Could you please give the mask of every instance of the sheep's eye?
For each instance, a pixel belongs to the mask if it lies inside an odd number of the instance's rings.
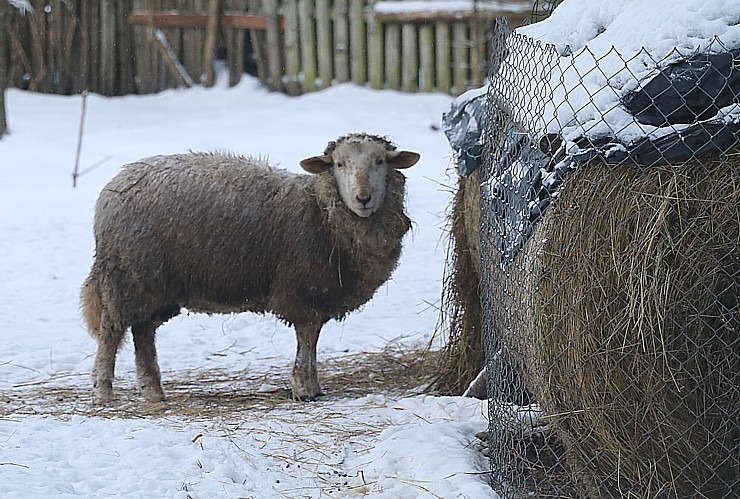
[[[384,161],[382,158],[378,158],[376,161],[376,165],[380,166],[381,165],[385,162]]]
[[[337,161],[336,164],[337,167],[342,168],[344,167],[344,163],[341,161]]]

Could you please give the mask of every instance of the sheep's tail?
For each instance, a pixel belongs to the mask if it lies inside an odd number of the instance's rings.
[[[102,301],[98,281],[94,277],[94,272],[91,272],[83,284],[81,291],[81,309],[83,318],[91,335],[95,337],[99,336],[101,329],[102,307]]]

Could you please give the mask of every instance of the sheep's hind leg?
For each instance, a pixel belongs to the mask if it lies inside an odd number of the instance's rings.
[[[103,317],[103,325],[96,337],[98,345],[95,360],[93,372],[93,384],[95,401],[99,403],[103,403],[113,398],[113,391],[112,384],[114,376],[116,358],[117,352],[122,342],[124,334],[126,328],[121,326],[113,327],[110,321]]]
[[[155,332],[158,324],[151,322],[139,323],[132,326],[132,334],[134,339],[136,368],[137,372],[137,386],[146,400],[150,402],[158,402],[163,401],[165,397],[161,384],[161,375],[157,360],[157,356],[155,342]]]
[[[295,325],[297,341],[297,352],[292,374],[291,382],[294,399],[301,400],[313,400],[317,397],[322,394],[318,379],[316,353],[317,342],[322,325]]]

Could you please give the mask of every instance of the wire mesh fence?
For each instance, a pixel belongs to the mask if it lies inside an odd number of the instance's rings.
[[[577,57],[565,58],[553,47],[516,33],[503,35],[496,45],[487,99],[484,159],[481,169],[481,297],[489,397],[492,482],[501,497],[580,498],[740,498],[740,96],[740,51],[727,49],[717,41],[695,53],[673,52],[657,61],[645,50],[627,59],[615,50],[598,53],[583,49]]]

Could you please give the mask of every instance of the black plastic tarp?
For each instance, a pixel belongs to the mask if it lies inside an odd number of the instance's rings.
[[[493,215],[496,235],[504,264],[514,258],[557,193],[568,170],[598,158],[613,165],[627,160],[644,167],[671,162],[682,162],[691,158],[726,151],[740,143],[740,49],[716,54],[698,54],[668,65],[646,81],[640,82],[637,90],[626,95],[620,102],[638,123],[659,128],[648,135],[626,144],[620,142],[616,135],[595,138],[582,137],[554,151],[543,151],[530,135],[523,133],[513,123],[506,131],[503,153],[482,189],[483,201]],[[485,87],[464,94],[454,101],[442,121],[443,129],[456,156],[458,173],[466,177],[483,163],[484,131],[488,125],[487,106],[488,93]]]

